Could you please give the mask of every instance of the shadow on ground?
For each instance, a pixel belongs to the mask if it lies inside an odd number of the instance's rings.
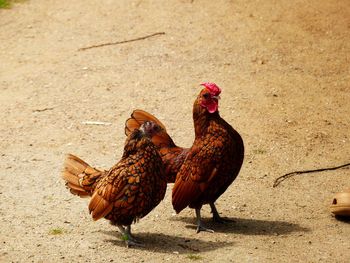
[[[233,233],[247,235],[282,235],[289,234],[295,232],[306,232],[310,231],[309,228],[306,228],[294,223],[292,223],[285,221],[273,221],[255,219],[233,218],[226,218],[235,222],[223,223],[214,223],[211,219],[207,218],[203,219],[203,223],[208,227],[219,233]],[[190,224],[185,226],[187,228],[193,229],[194,232],[196,229],[196,223],[194,217],[174,217],[169,220],[176,221],[181,221]]]
[[[350,224],[350,217],[342,216],[335,216],[335,220],[336,218],[338,221],[342,221],[341,222]]]
[[[173,253],[175,252],[180,254],[185,253],[192,253],[197,252],[210,251],[227,246],[232,246],[234,242],[212,241],[207,241],[194,238],[176,236],[168,235],[160,233],[138,233],[134,234],[135,238],[143,244],[143,247],[135,247],[135,249],[144,250],[148,250],[156,252],[167,253]],[[116,231],[102,231],[102,233],[113,236],[113,239],[106,239],[105,241],[113,244],[117,246],[125,247],[125,243],[121,239],[119,235],[116,235]],[[200,238],[200,236],[197,237]]]

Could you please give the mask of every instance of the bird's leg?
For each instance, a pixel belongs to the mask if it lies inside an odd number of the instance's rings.
[[[131,232],[131,227],[129,224],[126,228],[126,233],[129,235],[130,239],[134,239],[134,237]]]
[[[200,212],[200,208],[196,208],[195,211],[196,211],[197,227],[197,228],[196,232],[199,233],[200,231],[204,231],[212,233],[214,233],[214,230],[206,228],[207,227],[204,227],[202,222]]]
[[[139,242],[132,236],[131,231],[131,226],[129,225],[125,228],[122,226],[118,226],[123,235],[122,237],[126,244],[127,248],[129,248],[131,246],[138,246],[143,247],[143,244]]]
[[[137,243],[141,244],[142,243],[138,242],[136,238],[132,235],[131,231],[131,227],[129,224],[126,228],[126,234],[128,234],[130,240],[131,240]]]
[[[211,211],[213,215],[213,221],[219,223],[227,223],[231,222],[231,223],[235,222],[234,220],[225,218],[222,218],[219,214],[214,203],[214,202],[210,203],[209,202],[211,209]]]
[[[125,228],[121,225],[117,225],[117,226],[124,237],[125,233]]]

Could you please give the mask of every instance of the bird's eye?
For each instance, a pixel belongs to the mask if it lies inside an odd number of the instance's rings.
[[[209,93],[205,93],[202,95],[204,99],[209,99],[210,98],[210,94]]]

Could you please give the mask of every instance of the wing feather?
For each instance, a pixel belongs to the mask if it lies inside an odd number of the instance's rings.
[[[113,208],[113,202],[110,202],[108,201],[96,191],[93,195],[91,200],[89,204],[89,210],[92,215],[93,219],[95,221],[106,216]]]
[[[189,205],[191,200],[198,198],[201,192],[199,183],[194,181],[190,179],[190,180],[185,181],[181,180],[177,180],[174,186],[172,194],[172,202],[174,210],[178,213],[180,212]]]
[[[119,163],[119,165],[113,167],[105,177],[99,182],[91,199],[89,205],[89,210],[92,216],[95,221],[108,215],[113,209],[115,200],[121,197],[124,193],[124,189],[127,183],[124,179],[123,173],[124,169],[123,164]]]
[[[192,147],[184,163],[181,167],[179,172],[176,177],[176,181],[173,189],[172,196],[172,203],[175,210],[178,213],[191,204],[196,204],[198,200],[202,194],[207,188],[210,181],[214,178],[217,173],[217,170],[215,166],[210,157],[208,158],[206,151],[202,151],[203,147],[200,145],[197,147]]]

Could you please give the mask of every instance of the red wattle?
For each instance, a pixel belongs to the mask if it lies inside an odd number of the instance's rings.
[[[209,112],[209,113],[213,113],[217,111],[218,109],[218,104],[215,102],[213,101],[211,102],[206,105],[207,109]]]

